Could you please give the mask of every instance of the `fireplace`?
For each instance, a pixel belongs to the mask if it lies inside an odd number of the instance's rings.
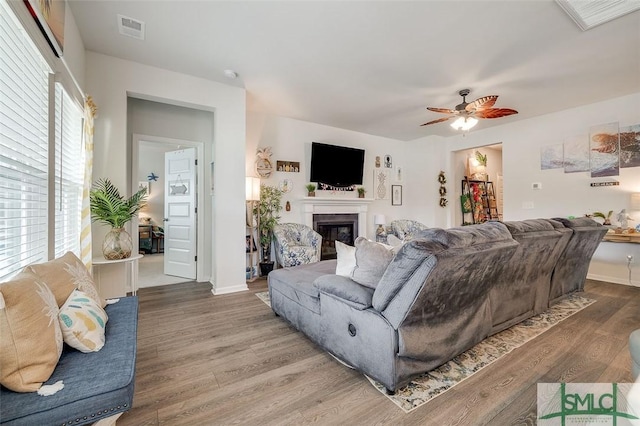
[[[321,260],[332,259],[336,258],[335,240],[339,241],[349,245],[353,245],[355,240],[358,235],[358,214],[313,214],[313,229],[322,236],[322,241]]]

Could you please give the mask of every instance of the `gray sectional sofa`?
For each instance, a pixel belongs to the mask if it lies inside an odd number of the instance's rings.
[[[382,257],[372,263],[383,264],[382,275],[375,280],[357,280],[363,273],[357,269],[372,259],[357,255],[367,242],[360,240],[356,242],[356,269],[351,277],[335,274],[337,260],[326,261],[273,271],[268,277],[272,309],[323,348],[344,362],[382,383],[390,393],[405,385],[415,376],[437,367],[491,335],[542,311],[571,292],[581,290],[593,252],[607,230],[587,217],[564,221],[540,219],[515,222],[494,222],[445,230],[433,229],[422,231],[399,249],[386,268]]]

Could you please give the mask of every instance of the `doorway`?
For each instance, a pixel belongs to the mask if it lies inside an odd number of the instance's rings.
[[[147,135],[133,134],[132,143],[132,180],[136,190],[143,185],[148,189],[147,206],[140,211],[137,231],[134,226],[134,247],[145,256],[139,261],[138,280],[138,288],[172,284],[201,279],[201,268],[196,267],[197,252],[202,246],[197,240],[200,215],[196,214],[197,208],[204,198],[203,185],[199,185],[197,177],[203,175],[202,163],[196,160],[203,155],[203,146],[201,142],[172,139]],[[191,181],[187,186],[192,200],[188,210],[193,216],[193,222],[186,227],[182,224],[181,229],[182,234],[190,235],[194,243],[190,255],[194,261],[191,272],[174,268],[167,269],[165,265],[170,258],[173,240],[167,227],[167,204],[171,196],[170,191],[177,186],[175,176],[167,175],[166,160],[167,153],[181,153],[192,150],[196,166]]]
[[[463,182],[466,175],[471,179],[469,167],[470,160],[474,164],[477,153],[486,160],[486,165],[484,169],[486,176],[483,180],[490,182],[493,194],[495,198],[495,210],[493,210],[494,204],[491,205],[492,211],[496,212],[497,219],[502,220],[504,215],[503,206],[503,175],[502,152],[502,142],[497,144],[475,147],[452,152],[453,161],[454,179],[453,185],[455,189],[454,222],[453,226],[459,226],[465,223],[469,223],[471,215],[464,216],[463,211],[461,197],[463,194]]]

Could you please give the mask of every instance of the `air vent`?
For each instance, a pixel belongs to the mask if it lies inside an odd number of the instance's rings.
[[[136,19],[125,16],[118,14],[118,26],[120,34],[142,40],[146,39],[145,38],[145,23]]]

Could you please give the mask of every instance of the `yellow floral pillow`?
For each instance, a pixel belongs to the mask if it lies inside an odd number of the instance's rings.
[[[88,294],[75,289],[60,309],[59,315],[60,325],[64,341],[70,346],[84,353],[91,352],[97,352],[104,346],[105,340],[105,327],[108,317],[103,308],[92,298]]]
[[[63,341],[58,319],[58,306],[54,296],[46,284],[33,274],[23,272],[10,281],[0,284],[0,383],[7,388],[16,392],[35,392],[50,378],[56,366],[62,351]]]

